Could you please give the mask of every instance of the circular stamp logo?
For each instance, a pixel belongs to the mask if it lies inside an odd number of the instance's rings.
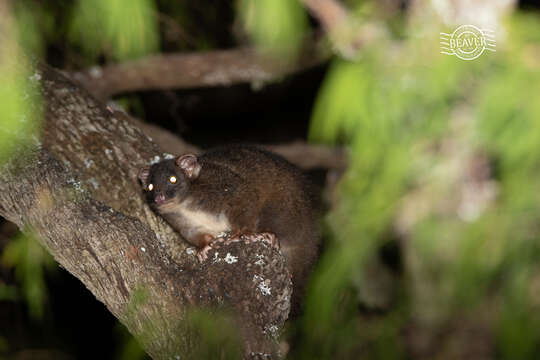
[[[454,55],[463,60],[474,60],[484,53],[485,50],[491,51],[495,51],[495,40],[492,32],[488,30],[481,30],[473,25],[461,25],[452,34],[440,33],[441,54]]]

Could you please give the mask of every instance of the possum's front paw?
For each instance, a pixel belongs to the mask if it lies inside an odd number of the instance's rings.
[[[196,255],[200,262],[202,262],[208,258],[208,252],[212,249],[212,245],[210,244],[209,244],[198,250]]]

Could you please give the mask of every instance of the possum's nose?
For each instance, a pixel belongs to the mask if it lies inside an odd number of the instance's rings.
[[[154,199],[157,204],[159,205],[164,203],[165,201],[165,196],[162,194],[157,194]]]

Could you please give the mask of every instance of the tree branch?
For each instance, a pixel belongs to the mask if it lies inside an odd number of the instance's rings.
[[[288,144],[271,145],[263,146],[270,150],[282,156],[294,164],[302,168],[307,169],[319,168],[340,170],[341,171],[345,170],[348,164],[348,159],[347,154],[344,148],[338,146],[316,145],[305,143],[300,141]]]
[[[343,170],[346,168],[348,163],[347,154],[344,148],[336,146],[318,145],[313,145],[299,141],[286,144],[266,145],[262,146],[280,155],[299,167],[307,170],[317,168]],[[187,153],[200,153],[201,149],[193,145],[186,142],[178,136],[156,125],[150,124],[138,119],[132,118],[130,119],[143,131],[145,135],[151,138],[158,143],[164,151],[175,155]]]
[[[297,61],[292,63],[287,60],[276,58],[259,52],[253,48],[243,48],[202,52],[158,55],[124,63],[91,68],[82,72],[73,73],[73,78],[77,80],[97,98],[106,99],[114,95],[127,92],[141,90],[151,90],[174,89],[219,86],[228,86],[240,83],[256,83],[274,81],[293,73],[307,69],[320,64],[328,59],[330,54],[321,51],[320,46],[315,42],[307,44]]]
[[[358,58],[361,50],[367,45],[381,39],[385,31],[383,26],[378,25],[374,23],[368,23],[360,24],[357,20],[341,2],[337,0],[300,0],[306,8],[320,23],[330,39],[334,49],[338,54],[345,58],[353,60]]]
[[[187,358],[199,344],[193,342],[186,318],[192,308],[231,309],[238,324],[245,357],[277,353],[277,337],[288,315],[291,290],[290,277],[281,254],[261,241],[247,244],[241,242],[231,243],[209,253],[210,260],[200,264],[194,255],[186,251],[187,245],[164,221],[153,214],[143,200],[136,176],[139,167],[161,157],[161,151],[120,113],[110,111],[57,72],[43,66],[34,78],[40,78],[46,108],[40,147],[20,150],[0,173],[0,214],[18,225],[22,230],[35,232],[42,243],[63,267],[83,282],[88,288],[138,339],[153,358]],[[262,292],[261,281],[272,291]],[[224,254],[235,260],[226,262]]]
[[[340,2],[332,0],[300,0],[304,5],[314,17],[318,19],[327,32],[331,31],[341,24],[347,20],[349,16],[347,10]]]

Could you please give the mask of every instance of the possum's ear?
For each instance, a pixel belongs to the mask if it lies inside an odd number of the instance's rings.
[[[150,173],[150,168],[148,167],[144,167],[139,170],[138,177],[144,187],[146,188],[147,185],[147,181]]]
[[[193,154],[187,154],[181,156],[177,158],[175,162],[178,167],[183,171],[188,178],[193,179],[198,177],[201,167],[200,163],[198,162],[197,157]]]

